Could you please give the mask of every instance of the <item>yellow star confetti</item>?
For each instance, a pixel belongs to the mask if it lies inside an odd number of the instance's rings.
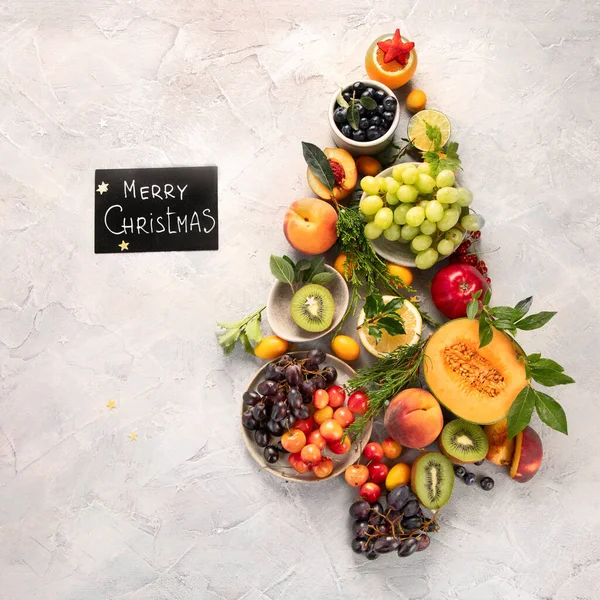
[[[418,303],[419,301],[419,300],[418,296],[412,296],[409,298],[410,302],[414,303]]]
[[[108,188],[109,184],[104,182],[102,182],[98,187],[96,191],[98,193],[101,195],[108,192]]]
[[[114,400],[110,400],[106,405],[109,410],[116,408],[116,401]]]
[[[121,248],[121,251],[128,250],[129,243],[123,240],[123,241],[117,246]]]
[[[138,433],[136,432],[131,432],[128,436],[131,442],[132,441],[136,441],[138,437]]]

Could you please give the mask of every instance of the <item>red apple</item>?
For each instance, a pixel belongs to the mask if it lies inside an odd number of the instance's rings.
[[[431,283],[431,294],[432,300],[437,309],[445,316],[450,319],[466,317],[466,309],[468,304],[472,299],[472,294],[481,291],[483,296],[488,289],[488,285],[484,277],[474,266],[458,263],[445,266],[436,273]]]

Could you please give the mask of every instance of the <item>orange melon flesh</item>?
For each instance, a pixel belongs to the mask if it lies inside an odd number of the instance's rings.
[[[524,386],[528,383],[523,362],[518,359],[518,351],[509,336],[493,328],[493,340],[486,346],[479,349],[478,321],[467,319],[456,319],[444,325],[433,334],[425,349],[424,372],[427,384],[432,394],[449,410],[457,416],[473,423],[484,424],[496,423],[506,417],[513,402]]]

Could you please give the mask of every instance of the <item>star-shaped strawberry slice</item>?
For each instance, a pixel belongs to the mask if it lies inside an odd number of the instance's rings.
[[[388,63],[395,60],[403,66],[407,64],[409,55],[415,44],[412,42],[402,42],[400,30],[396,29],[392,39],[386,41],[378,42],[378,47],[384,54],[384,63]]]

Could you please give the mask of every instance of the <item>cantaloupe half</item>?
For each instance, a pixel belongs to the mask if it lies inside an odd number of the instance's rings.
[[[513,402],[524,386],[528,383],[523,362],[519,360],[520,350],[507,334],[493,328],[493,340],[486,346],[479,349],[478,321],[467,319],[455,319],[440,327],[432,336],[426,346],[424,364],[423,368],[426,382],[431,392],[439,402],[458,417],[479,424],[488,424],[497,422],[506,417]]]

